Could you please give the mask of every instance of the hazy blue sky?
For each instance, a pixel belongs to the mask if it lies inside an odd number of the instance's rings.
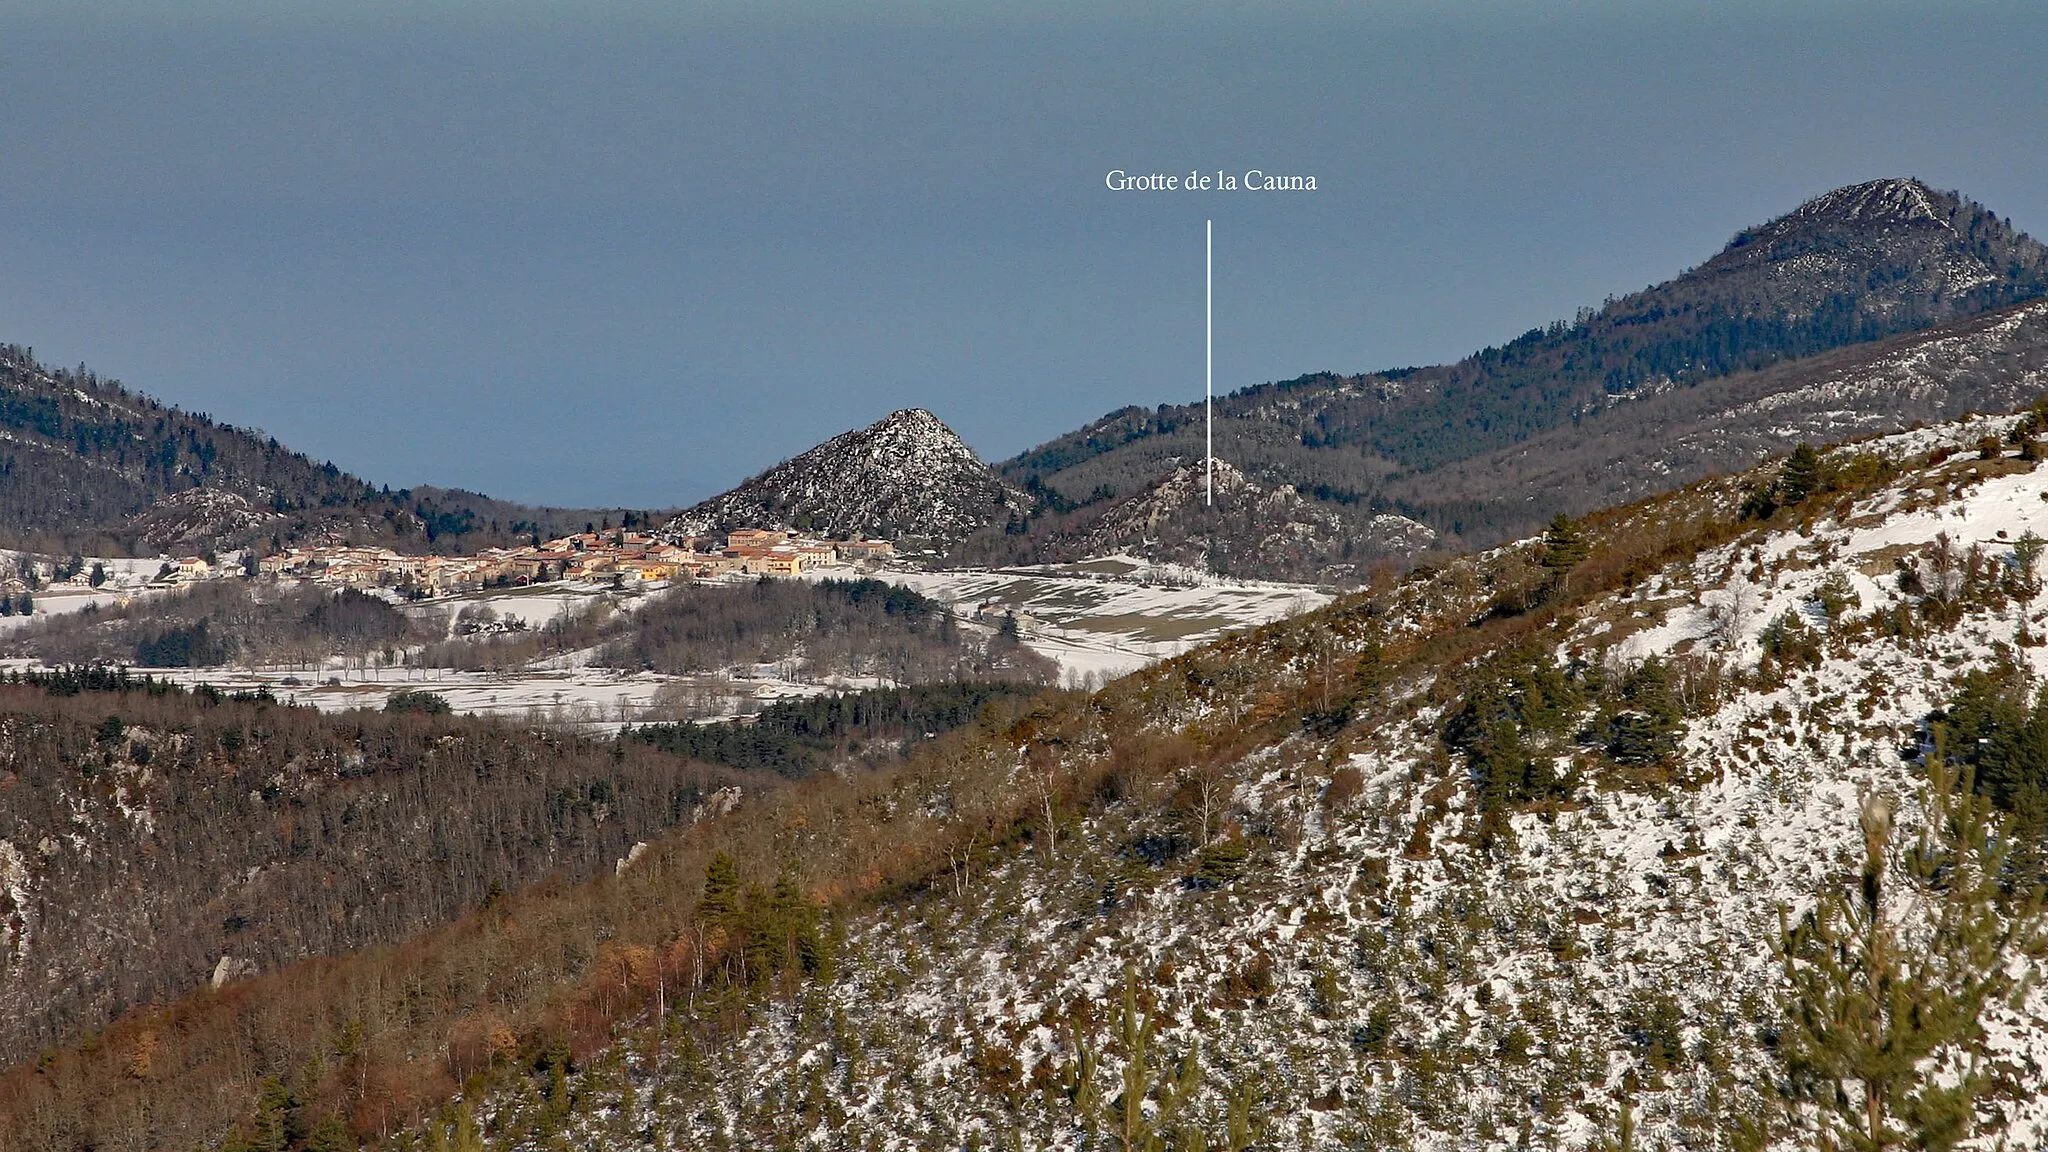
[[[1528,3],[1369,7],[1192,5],[1011,4],[999,18],[965,4],[672,5],[601,3],[0,3],[0,336],[57,363],[85,362],[161,399],[270,433],[378,482],[456,484],[533,502],[666,506],[704,497],[816,441],[905,405],[929,406],[994,460],[1118,407],[1200,397],[1202,220],[1217,220],[1217,389],[1326,369],[1352,371],[1449,359],[1704,261],[1736,231],[1841,183],[1905,174],[1964,191],[2040,235],[2048,226],[2048,4]],[[1192,167],[1315,174],[1314,194],[1112,194],[1106,170],[1185,172]]]

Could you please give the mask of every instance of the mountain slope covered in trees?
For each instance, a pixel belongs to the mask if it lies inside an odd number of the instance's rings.
[[[2038,368],[2043,338],[2037,318],[1992,336],[1973,321],[2048,291],[2048,249],[1978,204],[1911,180],[1881,180],[1834,191],[1734,238],[1723,251],[1693,270],[1449,365],[1349,376],[1317,374],[1241,390],[1216,402],[1218,451],[1265,492],[1291,488],[1346,525],[1342,534],[1317,533],[1308,515],[1268,526],[1265,535],[1293,523],[1322,553],[1312,563],[1262,569],[1272,574],[1356,573],[1337,552],[1341,537],[1365,553],[1413,555],[1415,534],[1400,522],[1375,530],[1376,515],[1420,522],[1455,546],[1482,546],[1527,531],[1570,501],[1523,503],[1533,455],[1558,472],[1620,472],[1621,483],[1580,496],[1575,510],[1754,462],[1760,450],[1784,450],[1809,429],[1787,429],[1760,396],[1797,393],[1843,365],[1838,351],[1941,327],[1959,337],[2003,341],[2014,357],[1984,357],[1971,374],[1954,373],[1898,411],[1891,395],[1841,396],[1831,411],[1861,414],[1835,430],[1894,428],[2017,403],[2015,374]],[[986,558],[1063,551],[1061,541],[1088,536],[1087,525],[1119,502],[1135,499],[1203,451],[1202,405],[1123,410],[999,465],[1005,477],[1043,497],[1040,529],[1028,541],[985,534],[969,551]],[[1670,421],[1719,422],[1730,439],[1716,450],[1667,461],[1639,454],[1616,460],[1613,445],[1655,435]]]
[[[924,743],[895,769],[805,780],[668,838],[600,882],[523,892],[396,949],[228,985],[220,994],[130,1014],[93,1041],[0,1078],[0,1127],[24,1147],[117,1145],[554,1147],[1201,1147],[1224,1148],[1811,1147],[1864,1124],[2037,1146],[2047,1131],[2048,993],[2020,979],[2048,954],[2031,890],[2048,853],[2030,797],[2048,785],[2048,764],[2025,735],[2048,658],[2040,570],[2048,510],[2040,415],[1956,423],[1790,460],[1551,527],[1542,537],[1449,561],[1132,675],[1092,695],[1060,694]],[[1911,1013],[1859,992],[1871,976],[1911,993]]]
[[[0,683],[0,687],[0,1051],[19,1053],[80,1038],[128,1008],[185,995],[217,972],[238,976],[400,939],[455,918],[500,893],[552,876],[574,881],[611,867],[636,842],[684,822],[719,789],[746,783],[749,774],[682,760],[642,744],[623,746],[470,719],[399,714],[327,715],[261,698],[231,698],[133,682],[116,672],[75,670]]]
[[[425,488],[392,492],[290,450],[273,438],[155,401],[85,369],[53,369],[38,363],[28,349],[0,345],[0,543],[48,552],[151,553],[331,539],[391,545],[412,551],[483,546],[575,531],[601,514],[579,510],[530,508],[455,489]]]

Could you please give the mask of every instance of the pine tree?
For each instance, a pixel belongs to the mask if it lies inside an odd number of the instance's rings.
[[[1204,847],[1198,857],[1198,866],[1193,878],[1194,885],[1201,888],[1217,888],[1229,883],[1242,873],[1249,857],[1249,847],[1245,844],[1241,830],[1233,827],[1225,837]]]
[[[1674,754],[1684,730],[1683,713],[1671,695],[1668,670],[1661,660],[1651,656],[1628,673],[1620,687],[1618,706],[1608,720],[1609,739],[1607,750],[1609,757],[1617,763],[1652,763],[1663,760]]]
[[[2023,603],[2029,603],[2041,593],[2041,583],[2038,571],[2038,564],[2048,545],[2039,535],[2029,530],[2021,535],[2013,544],[2010,563],[2009,593]]]
[[[1589,548],[1576,524],[1565,513],[1558,513],[1549,524],[1544,535],[1542,564],[1561,579],[1573,567],[1585,560],[1589,553]]]
[[[1619,1101],[1616,1130],[1612,1138],[1596,1138],[1589,1147],[1590,1152],[1635,1152],[1635,1118],[1631,1101],[1625,1096]]]
[[[1786,505],[1797,505],[1817,490],[1820,479],[1820,463],[1818,454],[1811,444],[1801,443],[1787,460],[1781,472],[1778,485],[1780,496]]]
[[[313,1128],[306,1141],[307,1152],[353,1152],[355,1142],[338,1116],[330,1112]],[[480,1152],[480,1147],[465,1152]]]
[[[1267,1116],[1264,1110],[1262,1086],[1257,1078],[1248,1076],[1239,1082],[1226,1100],[1223,1137],[1219,1145],[1220,1152],[1245,1152],[1266,1135]]]
[[[825,966],[825,945],[819,930],[819,908],[803,891],[793,871],[786,868],[778,875],[765,910],[766,932],[772,939],[776,953],[772,961],[778,970],[815,974]]]
[[[295,1103],[289,1091],[280,1079],[273,1077],[264,1081],[260,1087],[257,1108],[251,1122],[245,1146],[249,1152],[285,1152],[291,1145],[287,1129],[288,1115]]]
[[[1863,808],[1864,861],[1856,892],[1828,892],[1797,926],[1781,922],[1780,946],[1788,993],[1786,1024],[1778,1048],[1785,1096],[1818,1126],[1823,1147],[1872,1152],[1908,1147],[1942,1150],[2003,1127],[2003,1115],[1985,1099],[1990,1085],[1982,1017],[1988,1007],[2016,1002],[2028,985],[2010,970],[2013,959],[2048,952],[2038,892],[2008,903],[2001,888],[2011,848],[1987,801],[1945,764],[1938,743],[1928,762],[1927,825],[1908,851],[1892,853],[1890,807],[1881,797],[1868,797]],[[1899,922],[1894,909],[1925,908],[1925,923]],[[1892,883],[1904,888],[1901,898],[1887,899]]]
[[[1136,969],[1126,966],[1118,1002],[1110,1018],[1110,1049],[1122,1062],[1117,1077],[1121,1090],[1105,1107],[1096,1078],[1102,1053],[1095,1043],[1093,1026],[1078,1018],[1070,1022],[1077,1061],[1069,1067],[1069,1093],[1085,1147],[1097,1148],[1096,1134],[1106,1137],[1102,1146],[1122,1152],[1162,1152],[1208,1148],[1211,1141],[1189,1109],[1204,1079],[1198,1043],[1176,1061],[1158,1062],[1156,1044],[1160,1015],[1140,989]],[[1244,1093],[1232,1098],[1223,1148],[1242,1149],[1256,1127],[1253,1114],[1254,1094]]]
[[[482,1133],[469,1100],[464,1100],[457,1107],[451,1143],[451,1152],[484,1152],[485,1147]]]
[[[715,853],[707,863],[703,891],[697,906],[697,918],[707,931],[733,928],[738,924],[740,909],[740,888],[735,861],[729,854],[722,851]]]

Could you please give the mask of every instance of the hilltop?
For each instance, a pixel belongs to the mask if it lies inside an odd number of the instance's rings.
[[[866,428],[846,432],[676,516],[663,530],[673,536],[695,536],[747,527],[797,529],[841,538],[865,536],[949,544],[992,524],[1001,524],[1030,506],[1023,494],[1004,483],[953,431],[926,409],[897,410]]]
[[[1297,535],[1306,559],[1258,568],[1254,574],[1356,579],[1365,560],[1416,555],[1418,541],[1452,550],[1487,545],[1525,533],[1559,510],[1576,511],[1750,464],[1807,436],[1886,430],[2016,404],[2044,357],[2038,314],[2009,310],[2048,291],[2048,248],[1962,195],[1891,178],[1839,189],[1733,238],[1719,254],[1681,275],[1446,365],[1355,375],[1320,373],[1240,390],[1216,402],[1218,450],[1264,492],[1288,487],[1311,502],[1253,533]],[[1115,510],[1202,456],[1202,406],[1193,404],[1122,410],[1000,464],[1002,475],[1044,498],[1033,539],[976,541],[980,555],[1003,556],[1035,548],[1063,556],[1067,541],[1092,538],[1094,521],[1130,520]],[[1916,389],[1826,390],[1868,348],[1900,353],[1941,341],[1980,344],[1967,365],[1931,363],[1933,380]],[[1637,449],[1662,439],[1672,422],[1716,432],[1668,461]],[[1568,483],[1530,500],[1530,484],[1569,475]],[[1258,553],[1256,538],[1226,540],[1239,556]],[[2010,326],[1981,323],[1995,316],[2020,318]],[[1317,524],[1328,517],[1344,523],[1341,532]],[[1601,486],[1586,490],[1579,477],[1599,477]]]

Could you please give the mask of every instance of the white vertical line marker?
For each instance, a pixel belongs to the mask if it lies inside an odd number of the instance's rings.
[[[1212,507],[1214,502],[1213,404],[1213,220],[1206,220],[1205,225],[1205,433],[1206,465],[1206,503]]]

